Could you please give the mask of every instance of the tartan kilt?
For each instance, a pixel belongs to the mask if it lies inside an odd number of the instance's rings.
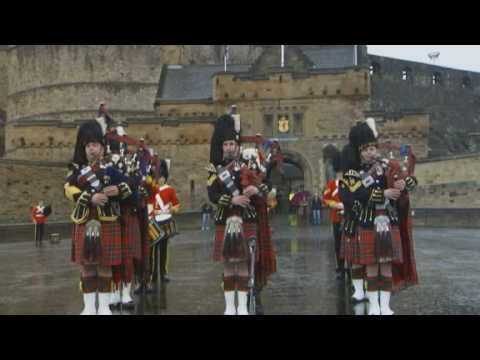
[[[360,227],[359,226],[357,235],[354,237],[345,237],[344,242],[344,252],[345,260],[350,263],[356,265],[372,265],[381,262],[381,258],[391,258],[391,262],[397,264],[401,264],[403,260],[402,248],[399,227],[394,224],[391,229],[391,248],[386,249],[384,253],[377,251],[380,247],[374,229],[368,229]]]
[[[92,265],[111,266],[120,265],[122,260],[122,246],[121,227],[118,221],[113,222],[101,222],[101,253],[98,257],[96,262],[94,263],[87,261],[84,256],[84,244],[86,229],[86,224],[78,225],[74,224],[72,232],[72,261],[79,265]]]
[[[224,244],[225,229],[226,225],[216,225],[215,237],[214,254],[214,262],[226,262],[223,256]],[[242,225],[243,231],[244,241],[251,237],[257,237],[257,228],[255,223],[243,223]],[[258,251],[257,256],[258,258]]]
[[[348,263],[349,261],[349,259],[347,259],[347,252],[350,253],[350,249],[347,250],[347,246],[350,246],[350,242],[351,242],[353,237],[347,235],[342,231],[340,242],[340,248],[339,259],[342,260],[347,260]]]
[[[122,258],[130,260],[132,259],[141,260],[142,256],[142,251],[141,236],[138,216],[136,214],[132,214],[128,211],[125,211],[122,216],[121,224],[122,238]]]
[[[272,229],[269,220],[266,201],[261,198],[256,198],[256,208],[258,217],[257,232],[257,240],[255,272],[255,283],[257,287],[263,287],[267,285],[270,275],[277,271],[277,266],[276,251],[272,239]]]
[[[135,261],[137,268],[137,275],[139,279],[145,279],[149,276],[150,260],[150,251],[151,251],[149,238],[148,233],[148,218],[146,208],[140,208],[137,214],[137,218],[139,223],[140,234],[141,248],[141,259]]]

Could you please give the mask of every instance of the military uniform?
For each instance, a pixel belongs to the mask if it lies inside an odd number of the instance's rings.
[[[341,255],[341,237],[342,239],[341,229],[343,217],[343,210],[336,208],[339,205],[343,205],[340,198],[338,184],[339,186],[339,180],[330,180],[327,184],[326,188],[323,194],[323,201],[330,209],[330,222],[332,225],[333,235],[335,248],[335,252],[337,268],[337,273],[343,275],[344,269],[344,256]]]
[[[72,260],[82,267],[81,286],[84,296],[85,308],[82,314],[90,315],[97,314],[97,310],[95,306],[96,294],[98,292],[99,307],[98,314],[107,315],[111,314],[109,307],[112,276],[112,267],[120,265],[122,261],[122,247],[121,228],[119,220],[119,203],[131,196],[132,192],[128,184],[128,179],[112,167],[107,165],[100,159],[92,163],[88,162],[85,151],[85,146],[90,143],[98,143],[105,147],[105,140],[100,125],[95,121],[89,121],[81,126],[77,138],[74,160],[65,185],[65,196],[74,203],[74,207],[71,218],[74,223],[72,237]],[[91,201],[94,195],[101,192],[106,186],[117,186],[119,194],[117,197],[111,197],[105,206],[94,206]]]
[[[258,290],[266,284],[270,274],[276,271],[276,260],[268,223],[267,198],[269,188],[263,181],[257,166],[260,156],[253,161],[243,161],[238,153],[236,158],[225,158],[223,152],[223,145],[234,141],[238,147],[240,140],[239,127],[234,116],[226,115],[218,118],[211,143],[211,163],[208,167],[208,181],[207,188],[210,201],[217,206],[215,217],[215,242],[213,260],[224,264],[223,283],[226,306],[225,315],[248,315],[247,305],[248,301],[247,293],[253,294],[253,282]],[[255,187],[256,195],[250,194],[248,205],[242,206],[233,203],[235,198],[241,198],[250,186]],[[254,278],[251,271],[252,265],[255,265]],[[238,295],[238,307],[235,306],[235,299]]]
[[[397,200],[388,199],[385,194],[387,189],[393,189],[395,185],[391,172],[397,165],[393,160],[377,159],[369,163],[363,162],[360,156],[361,151],[371,146],[378,147],[376,129],[373,119],[364,123],[360,123],[353,127],[349,136],[350,142],[344,150],[344,162],[349,164],[339,185],[340,198],[344,204],[347,216],[345,220],[344,233],[344,255],[346,260],[353,265],[366,266],[367,276],[367,296],[369,300],[369,315],[390,315],[394,312],[389,308],[390,294],[396,288],[393,283],[401,281],[405,284],[405,278],[413,279],[412,284],[416,281],[416,270],[413,255],[413,245],[410,238],[402,237],[401,230],[401,217],[409,217],[408,207],[404,207],[402,199],[408,198],[408,192],[415,188],[417,181],[413,175],[404,177],[406,187],[401,193],[401,198]],[[404,273],[399,277],[397,269],[403,269]],[[404,248],[408,248],[409,253],[405,253]],[[408,268],[403,267],[408,262]]]

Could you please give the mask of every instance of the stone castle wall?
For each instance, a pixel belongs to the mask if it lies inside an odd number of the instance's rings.
[[[412,205],[417,208],[480,208],[480,182],[478,179],[478,170],[480,167],[480,154],[468,155],[448,158],[430,159],[421,161],[416,165],[415,174],[419,181],[419,187],[412,195]]]
[[[377,56],[369,55],[369,62],[374,65],[374,73],[371,80],[372,96],[372,111],[381,111],[394,114],[402,110],[407,109],[421,110],[430,114],[431,124],[431,129],[429,137],[430,156],[435,157],[459,154],[474,153],[480,150],[480,137],[474,135],[478,130],[480,122],[480,73],[451,69],[438,66]],[[403,80],[403,71],[408,71],[408,76]],[[436,84],[433,84],[433,75],[437,76]]]
[[[412,202],[412,206],[415,208],[429,208],[454,209],[458,208],[462,209],[471,208],[480,209],[480,181],[468,181],[460,182],[454,182],[442,184],[426,186],[419,186],[411,196]]]
[[[69,127],[75,121],[94,118],[99,101],[107,101],[113,118],[118,121],[124,121],[128,118],[142,118],[154,116],[154,103],[163,64],[220,63],[224,60],[222,46],[210,45],[18,45],[8,50],[0,51],[0,111],[4,105],[10,122],[6,128],[6,157],[13,159],[32,159],[64,161],[68,160],[71,135],[65,135],[64,128]],[[230,46],[230,63],[252,63],[261,53],[261,46],[234,45]],[[41,151],[42,144],[50,144],[48,151]]]
[[[38,45],[18,45],[8,51],[9,106],[8,111],[10,120],[29,118],[44,118],[57,113],[96,109],[97,103],[102,100],[108,101],[112,111],[152,111],[163,64],[189,64],[195,61],[201,63],[221,63],[216,46],[209,45]],[[231,63],[254,60],[259,47],[253,46],[231,46]]]
[[[71,205],[63,198],[63,180],[66,172],[65,163],[72,157],[78,121],[94,118],[99,100],[106,100],[115,119],[127,123],[127,133],[137,138],[142,137],[163,157],[172,159],[171,183],[177,190],[184,210],[196,210],[207,200],[205,167],[209,161],[209,144],[214,122],[233,102],[239,106],[245,136],[265,132],[265,115],[272,115],[275,121],[281,114],[303,114],[303,136],[284,138],[275,130],[266,136],[280,137],[284,151],[304,168],[305,188],[313,190],[324,185],[323,147],[331,144],[340,149],[346,142],[349,128],[356,120],[368,115],[377,118],[381,140],[412,144],[418,158],[475,150],[475,137],[470,136],[477,122],[479,74],[470,73],[470,87],[461,87],[466,73],[444,69],[442,87],[430,87],[427,75],[438,67],[372,56],[367,58],[380,64],[380,73],[369,77],[365,69],[317,73],[310,78],[293,77],[286,73],[274,73],[259,79],[238,78],[230,73],[214,76],[214,100],[201,102],[165,101],[155,102],[163,64],[219,63],[223,61],[223,45],[22,45],[6,50],[0,48],[0,116],[3,111],[8,121],[5,132],[6,159],[0,161],[0,202],[4,205],[0,212],[0,222],[30,222],[29,207],[41,199],[53,204],[52,222],[67,220]],[[477,176],[480,163],[480,156],[471,156],[419,161],[416,172],[421,185],[412,198],[414,206],[420,208],[436,207],[459,208],[480,207]],[[231,63],[253,63],[262,51],[262,46],[231,46]],[[401,80],[401,70],[410,65],[413,78],[411,83]],[[0,157],[2,141],[2,129],[0,125]]]
[[[71,212],[71,204],[64,198],[63,193],[64,179],[67,173],[66,165],[61,164],[34,162],[14,162],[6,160],[0,160],[0,200],[2,205],[0,208],[0,223],[26,223],[31,222],[31,207],[36,205],[41,199],[52,205],[53,211],[49,221],[63,221],[67,220]]]
[[[441,185],[450,183],[465,182],[478,181],[478,175],[480,167],[480,153],[468,155],[453,157],[433,159],[427,159],[419,162],[416,167],[415,173],[423,185]]]
[[[8,48],[0,48],[0,117],[2,116],[6,117],[7,102],[8,88]]]

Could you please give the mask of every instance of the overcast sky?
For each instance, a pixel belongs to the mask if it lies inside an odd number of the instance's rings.
[[[480,72],[480,45],[368,45],[368,50],[369,54],[386,56],[400,59],[409,60],[427,63],[431,63],[428,54],[434,52],[440,52],[439,58],[436,62],[436,65],[465,70]]]

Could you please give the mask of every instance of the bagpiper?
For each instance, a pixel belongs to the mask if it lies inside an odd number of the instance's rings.
[[[78,132],[73,162],[70,167],[65,186],[65,196],[74,203],[74,207],[71,217],[73,223],[72,244],[72,260],[81,267],[81,289],[84,295],[84,309],[81,315],[112,315],[109,306],[111,293],[112,273],[112,267],[121,265],[122,261],[120,214],[120,202],[126,200],[132,195],[132,191],[125,176],[111,166],[107,165],[104,159],[106,144],[103,128],[98,121],[93,120],[82,124]],[[98,310],[95,306],[98,292]]]
[[[357,123],[350,131],[348,144],[343,151],[343,160],[346,170],[340,182],[340,198],[344,204],[347,217],[345,223],[344,251],[346,260],[353,265],[366,268],[367,295],[369,303],[368,315],[393,315],[390,306],[390,299],[392,291],[418,283],[415,261],[409,208],[408,193],[416,187],[417,181],[413,174],[414,158],[410,147],[404,146],[408,151],[403,165],[393,159],[382,158],[379,153],[378,135],[374,119],[370,119]]]
[[[211,163],[208,167],[209,174],[207,187],[210,201],[217,206],[215,217],[216,230],[215,234],[214,261],[222,262],[224,266],[223,279],[223,287],[226,305],[224,315],[248,315],[257,303],[255,294],[265,285],[270,274],[276,271],[276,260],[268,224],[267,197],[269,189],[260,173],[262,165],[250,156],[241,157],[240,148],[240,130],[239,117],[231,114],[227,114],[219,118],[216,124],[211,143]],[[248,296],[249,292],[251,300],[248,304]],[[234,305],[236,296],[238,305]]]
[[[122,257],[121,266],[113,266],[113,289],[110,304],[111,308],[118,308],[121,304],[123,308],[129,309],[133,308],[134,304],[133,298],[131,297],[132,285],[135,273],[135,264],[141,262],[142,256],[141,219],[140,220],[141,208],[146,205],[141,203],[141,198],[142,194],[140,190],[142,178],[138,153],[129,149],[126,131],[120,126],[108,129],[107,138],[109,146],[108,164],[120,172],[127,178],[132,194],[127,200],[121,202],[120,205],[122,249]]]

